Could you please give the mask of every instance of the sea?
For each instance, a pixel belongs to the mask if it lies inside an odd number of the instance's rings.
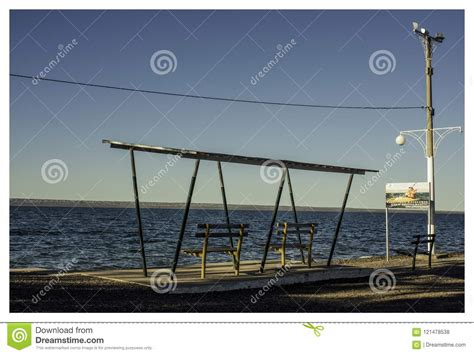
[[[10,206],[10,268],[44,268],[54,270],[90,270],[120,268],[141,268],[141,257],[135,209],[129,208],[118,208],[20,207]],[[333,258],[344,259],[385,255],[385,212],[345,212]],[[171,267],[183,215],[182,209],[151,208],[141,209],[147,262],[149,267]],[[249,223],[249,235],[244,239],[241,258],[245,260],[261,260],[268,230],[270,226],[272,210],[231,210],[231,223]],[[390,253],[412,252],[413,247],[410,243],[413,235],[426,233],[426,215],[418,213],[394,213],[390,215]],[[436,217],[437,235],[436,253],[464,252],[464,213],[438,213]],[[327,261],[338,218],[338,212],[320,212],[300,211],[298,217],[300,222],[317,223],[318,227],[313,246],[313,258],[317,261]],[[224,211],[212,209],[192,209],[189,214],[185,235],[183,241],[183,248],[200,248],[203,240],[194,236],[197,223],[224,223]],[[208,256],[208,262],[230,261],[226,254],[213,253]],[[179,259],[179,265],[199,263],[200,259],[182,254]],[[278,213],[277,222],[293,221],[292,211],[283,211]],[[228,242],[228,238],[215,238],[210,241],[210,246],[222,246]],[[289,259],[299,259],[299,251],[289,249]],[[277,242],[280,237],[274,233],[271,242]],[[275,253],[269,252],[269,259],[278,258]]]

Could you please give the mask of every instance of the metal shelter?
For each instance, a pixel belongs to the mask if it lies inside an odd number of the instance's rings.
[[[141,254],[144,275],[147,276],[147,268],[144,243],[137,182],[134,151],[154,153],[178,155],[183,158],[196,160],[187,198],[172,267],[173,274],[176,271],[187,222],[199,166],[201,160],[216,161],[219,175],[226,222],[230,224],[226,195],[221,162],[261,166],[280,166],[283,170],[269,227],[263,256],[260,267],[260,272],[264,270],[282,193],[285,181],[287,180],[294,219],[298,223],[296,208],[290,176],[290,169],[315,171],[348,174],[349,178],[346,188],[327,263],[330,267],[337,240],[354,175],[363,175],[367,172],[378,172],[376,170],[338,166],[286,160],[278,160],[266,158],[197,151],[139,144],[134,144],[109,140],[102,140],[106,144],[110,144],[110,148],[123,149],[130,152],[133,185]]]

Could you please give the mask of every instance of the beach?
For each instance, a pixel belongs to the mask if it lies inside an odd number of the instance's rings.
[[[393,287],[382,292],[376,292],[370,287],[369,276],[286,285],[275,284],[263,293],[254,288],[219,292],[172,294],[158,294],[147,286],[104,279],[75,272],[67,272],[58,276],[56,272],[31,268],[10,270],[10,312],[304,312],[464,312],[464,253],[453,253],[441,256],[433,261],[432,269],[428,269],[426,258],[420,255],[415,272],[411,268],[411,256],[395,256],[387,263],[383,257],[374,257],[335,261],[332,267],[347,266],[355,268],[388,269],[396,276]]]

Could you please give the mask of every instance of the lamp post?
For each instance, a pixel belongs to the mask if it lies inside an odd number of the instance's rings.
[[[425,52],[425,65],[426,87],[426,141],[427,173],[427,178],[430,188],[430,202],[428,216],[428,223],[427,234],[430,235],[435,233],[435,195],[434,172],[433,137],[433,122],[434,110],[432,104],[432,77],[433,73],[432,62],[432,45],[433,41],[440,43],[444,40],[444,36],[442,34],[435,37],[430,36],[429,31],[423,28],[419,29],[418,23],[413,23],[413,31],[422,38]]]
[[[450,127],[433,129],[433,117],[435,113],[432,102],[432,77],[433,73],[432,60],[432,53],[433,43],[442,43],[445,38],[441,32],[432,37],[426,28],[420,28],[418,22],[413,22],[413,32],[421,38],[424,46],[425,62],[426,90],[426,129],[422,130],[402,131],[396,139],[397,144],[402,145],[406,142],[404,135],[412,136],[422,145],[427,159],[427,181],[430,187],[430,201],[428,214],[427,235],[435,234],[435,200],[434,157],[435,151],[441,140],[449,133],[457,131],[462,132],[461,127]],[[423,135],[425,138],[423,141]]]

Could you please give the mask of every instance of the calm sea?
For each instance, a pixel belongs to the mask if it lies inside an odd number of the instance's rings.
[[[11,207],[10,218],[10,264],[11,268],[34,267],[60,269],[68,265],[75,270],[83,270],[105,268],[141,268],[141,262],[134,209],[105,208],[21,207]],[[345,214],[343,224],[336,247],[335,258],[355,258],[364,256],[385,255],[385,213],[350,212]],[[182,216],[182,211],[178,209],[142,209],[142,214],[144,229],[146,254],[149,266],[170,266],[173,257]],[[246,260],[261,259],[266,232],[271,216],[271,211],[252,211],[232,211],[231,222],[250,223],[249,237],[243,243],[242,258]],[[437,214],[437,252],[464,252],[464,214]],[[391,249],[411,250],[410,241],[412,235],[426,232],[426,216],[422,214],[399,214],[391,214]],[[318,222],[319,228],[314,244],[314,259],[319,260],[327,259],[337,219],[337,213],[329,212],[299,212],[300,222]],[[188,221],[188,228],[182,247],[200,247],[200,241],[192,236],[197,223],[223,222],[223,212],[218,210],[191,210]],[[200,262],[196,258],[180,255],[180,264],[195,263]],[[227,256],[218,254],[210,254],[209,261],[229,261]],[[277,218],[281,221],[292,221],[292,212],[281,212]],[[220,241],[212,239],[213,245],[218,245]],[[290,256],[298,255],[290,250]],[[270,259],[278,256],[270,253]]]

